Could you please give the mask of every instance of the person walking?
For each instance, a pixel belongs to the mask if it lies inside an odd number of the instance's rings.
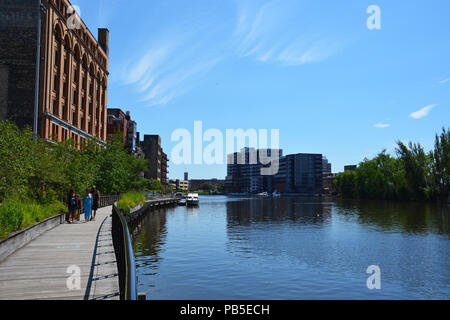
[[[78,208],[78,201],[77,196],[74,190],[71,190],[67,198],[67,201],[66,201],[68,208],[68,212],[66,216],[66,222],[69,224],[74,222],[74,217],[76,212]]]
[[[95,222],[96,213],[100,205],[100,198],[101,196],[99,191],[97,190],[95,184],[92,189],[92,201],[93,199],[92,206],[92,212],[91,221],[94,220]]]
[[[84,198],[84,209],[85,219],[85,223],[87,223],[90,221],[92,205],[92,196],[88,189],[87,188]]]

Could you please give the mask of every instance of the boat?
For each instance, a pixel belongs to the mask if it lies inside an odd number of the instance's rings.
[[[186,200],[186,204],[189,206],[194,206],[199,204],[199,200],[198,195],[197,193],[189,193]]]
[[[178,205],[183,206],[185,206],[187,202],[187,200],[185,196],[183,196],[179,198],[178,201]]]
[[[260,197],[268,197],[269,196],[268,192],[261,192],[263,193],[258,193],[257,196]]]

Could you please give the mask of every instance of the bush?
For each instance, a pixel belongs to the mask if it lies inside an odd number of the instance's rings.
[[[4,204],[0,208],[0,238],[6,238],[9,234],[27,228],[48,218],[61,213],[66,212],[66,208],[64,204],[58,201],[52,202],[43,206],[31,201],[22,201],[18,199],[7,199]]]
[[[136,192],[129,192],[122,195],[121,200],[119,200],[117,204],[117,208],[121,209],[125,214],[129,214],[131,209],[139,205],[140,204],[145,203],[146,199],[144,193]]]
[[[17,199],[9,199],[4,202],[0,208],[0,237],[3,238],[9,234],[19,230],[21,226],[24,219],[25,212],[25,208],[23,204]]]

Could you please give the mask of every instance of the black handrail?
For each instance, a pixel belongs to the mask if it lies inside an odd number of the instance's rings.
[[[119,282],[120,300],[137,300],[138,295],[137,292],[137,281],[135,261],[131,241],[131,239],[127,223],[120,210],[113,204],[112,215],[112,230],[113,242],[116,255],[119,277]]]

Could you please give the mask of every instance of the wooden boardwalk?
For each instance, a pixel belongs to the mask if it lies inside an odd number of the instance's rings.
[[[83,216],[78,223],[60,225],[40,236],[16,252],[0,263],[0,300],[39,300],[43,299],[58,300],[72,299],[77,300],[100,300],[119,299],[119,288],[117,268],[111,233],[111,217],[112,207],[98,209],[96,221],[85,224]],[[76,289],[76,282],[70,280],[76,277],[71,273],[67,273],[70,267],[76,271],[79,267],[80,275],[80,289]]]

